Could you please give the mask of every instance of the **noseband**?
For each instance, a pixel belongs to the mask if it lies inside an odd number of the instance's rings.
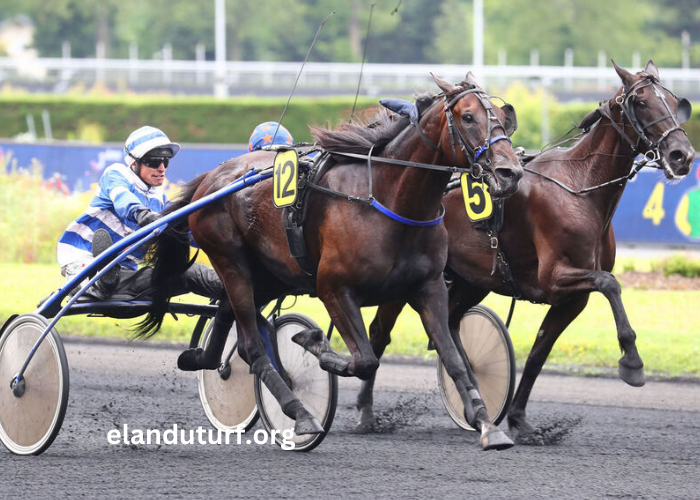
[[[641,153],[640,142],[646,146],[646,151],[642,153],[647,161],[657,161],[661,158],[660,149],[661,144],[672,132],[679,130],[688,135],[682,127],[676,116],[671,110],[661,89],[676,97],[671,91],[661,85],[653,76],[644,73],[644,78],[636,82],[628,89],[623,88],[622,94],[614,98],[614,103],[620,106],[623,123],[622,128],[610,117],[611,122],[621,135],[632,147],[635,153]],[[637,91],[650,86],[654,89],[654,94],[659,97],[667,111],[666,115],[647,124],[643,124],[637,119],[633,104],[638,96]],[[672,120],[672,126],[662,133],[659,139],[655,142],[651,141],[645,131],[650,127],[669,118]],[[625,115],[638,137],[636,143],[624,133],[624,121]]]

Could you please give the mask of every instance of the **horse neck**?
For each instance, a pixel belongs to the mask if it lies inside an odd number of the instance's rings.
[[[422,221],[434,217],[441,204],[444,190],[451,176],[451,173],[416,167],[407,167],[383,164],[380,172],[378,168],[375,178],[383,180],[389,188],[381,193],[377,192],[379,201],[404,216]],[[434,149],[421,139],[415,128],[410,125],[387,146],[383,156],[409,161],[434,165],[448,165],[452,163],[441,152]],[[440,141],[438,132],[442,130],[443,122],[436,127],[427,115],[421,122],[428,124],[422,131],[435,145]],[[438,105],[436,112],[442,112]]]
[[[629,143],[626,142],[607,117],[603,116],[591,132],[579,141],[571,150],[571,156],[576,157],[589,156],[589,161],[581,162],[581,169],[579,175],[578,189],[600,185],[627,175],[632,168],[636,155]],[[620,182],[599,189],[584,195],[594,200],[604,218],[606,227],[612,219],[627,182],[625,178]],[[619,112],[611,112],[612,119],[619,125],[621,122]],[[635,136],[625,121],[623,129],[628,136]]]

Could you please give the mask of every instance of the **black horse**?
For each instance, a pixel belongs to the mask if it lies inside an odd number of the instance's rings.
[[[614,96],[584,118],[581,124],[585,134],[571,147],[547,150],[527,163],[518,191],[506,201],[503,228],[497,236],[498,248],[494,249],[490,238],[467,219],[461,192],[451,190],[443,200],[447,210],[445,221],[449,236],[447,271],[454,280],[449,291],[449,324],[453,335],[458,335],[459,321],[468,310],[480,302],[492,291],[504,295],[520,294],[520,298],[551,306],[537,334],[508,415],[509,427],[523,438],[535,430],[526,420],[525,408],[534,383],[554,344],[562,332],[583,310],[592,291],[602,292],[610,303],[616,324],[619,344],[624,355],[619,361],[619,375],[628,384],[639,387],[645,383],[643,364],[635,344],[636,337],[622,304],[620,285],[612,274],[616,250],[614,233],[611,222],[636,157],[640,154],[657,160],[668,179],[681,178],[689,173],[695,151],[681,125],[691,116],[688,100],[678,98],[661,85],[658,71],[651,60],[641,73],[632,74],[612,62],[623,85]],[[370,339],[376,356],[380,358],[390,340],[390,332],[404,304],[381,305],[370,329]],[[374,381],[372,377],[364,383],[357,401],[361,425],[370,426],[373,420],[371,395]],[[508,283],[503,273],[493,272],[495,259],[505,256],[515,283]]]

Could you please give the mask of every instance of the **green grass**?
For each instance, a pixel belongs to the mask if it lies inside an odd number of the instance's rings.
[[[686,374],[700,376],[700,339],[697,326],[700,322],[700,291],[668,291],[623,289],[623,301],[638,338],[638,347],[647,371],[678,375]],[[549,364],[595,367],[615,367],[620,356],[613,317],[608,303],[599,293],[593,294],[588,306],[559,339],[548,361]],[[56,265],[0,263],[4,285],[0,293],[0,322],[4,322],[11,314],[31,312],[43,296],[60,287],[63,282]],[[139,320],[121,320],[79,316],[62,318],[56,327],[60,334],[106,337],[131,338],[130,328]],[[548,307],[521,302],[516,305],[515,314],[510,330],[518,363],[524,362]],[[435,355],[426,351],[427,339],[417,314],[407,307],[401,315],[393,334],[393,341],[386,353],[431,357]],[[187,342],[197,319],[180,316],[179,322],[168,316],[163,328],[153,339]],[[329,318],[320,300],[305,297],[286,300],[285,307],[309,315],[324,329],[329,325]],[[510,303],[509,298],[492,295],[484,302],[505,319]],[[373,317],[375,308],[366,308],[363,312],[367,326]],[[334,335],[334,348],[342,348],[339,336]],[[197,300],[196,296],[188,296],[186,300]]]

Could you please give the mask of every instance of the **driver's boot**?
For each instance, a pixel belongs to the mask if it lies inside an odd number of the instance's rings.
[[[88,292],[98,297],[102,297],[102,300],[110,297],[119,285],[120,271],[120,265],[115,265],[98,280]],[[92,250],[94,259],[107,249],[112,246],[112,240],[107,230],[100,228],[94,232],[92,243]]]

